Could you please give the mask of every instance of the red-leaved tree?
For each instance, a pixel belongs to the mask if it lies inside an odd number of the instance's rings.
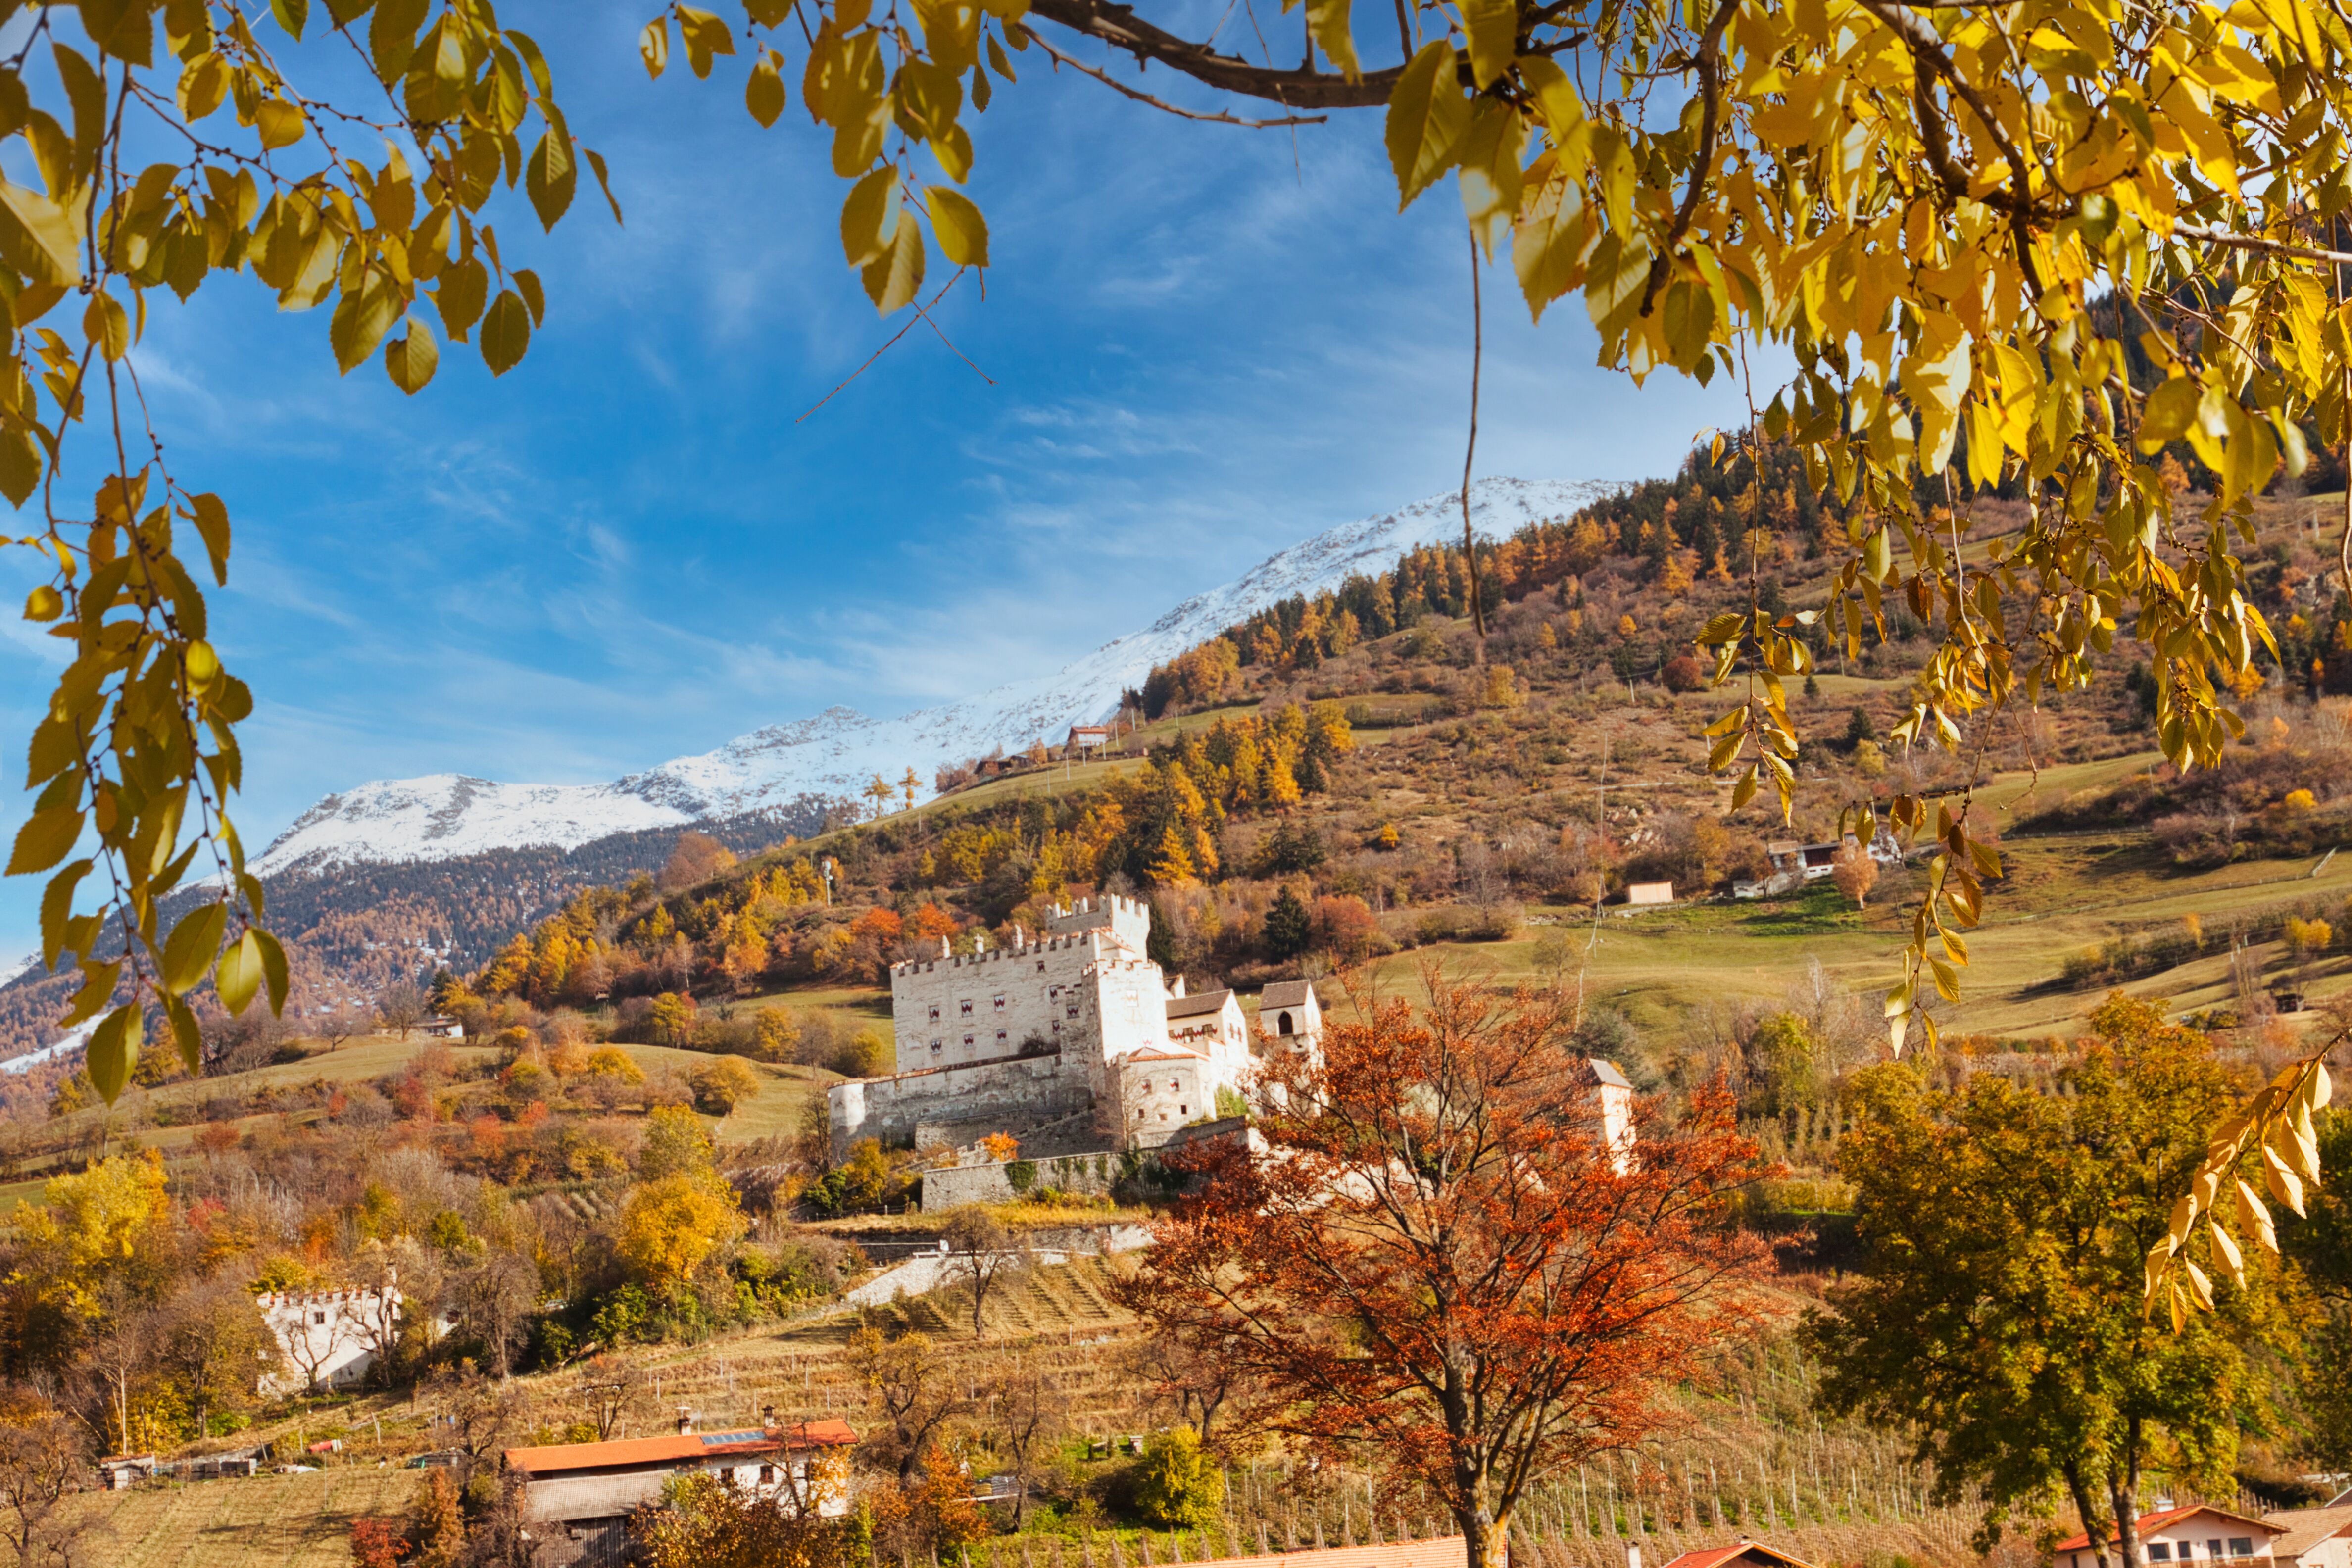
[[[1694,1094],[1678,1111],[1638,1104],[1632,1147],[1603,1136],[1597,1085],[1559,997],[1525,989],[1506,992],[1425,967],[1426,1008],[1350,988],[1357,1021],[1328,1025],[1320,1060],[1299,1054],[1268,1059],[1258,1089],[1263,1149],[1228,1139],[1175,1155],[1202,1183],[1164,1223],[1124,1298],[1162,1334],[1245,1371],[1266,1390],[1242,1421],[1380,1465],[1399,1495],[1419,1492],[1448,1509],[1466,1539],[1468,1568],[1496,1563],[1522,1489],[1544,1469],[1633,1446],[1674,1419],[1660,1394],[1722,1346],[1753,1332],[1763,1308],[1748,1286],[1763,1263],[1762,1245],[1727,1224],[1727,1200],[1765,1172],[1720,1087]]]

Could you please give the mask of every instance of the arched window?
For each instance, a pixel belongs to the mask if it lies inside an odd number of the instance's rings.
[[[1277,1033],[1282,1036],[1288,1036],[1294,1033],[1292,1016],[1286,1010],[1278,1014],[1277,1024]]]

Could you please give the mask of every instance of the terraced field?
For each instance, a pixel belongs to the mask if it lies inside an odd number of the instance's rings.
[[[268,1476],[91,1494],[68,1500],[68,1517],[89,1527],[71,1560],[115,1568],[349,1568],[348,1535],[352,1521],[397,1512],[406,1507],[422,1472],[397,1468],[350,1468],[296,1476]]]

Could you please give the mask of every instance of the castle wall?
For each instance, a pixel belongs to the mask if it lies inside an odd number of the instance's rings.
[[[1111,1152],[1097,1152],[1038,1160],[981,1163],[925,1171],[923,1177],[922,1200],[924,1212],[935,1214],[971,1203],[1005,1203],[1025,1194],[1048,1188],[1080,1194],[1108,1194],[1119,1176],[1120,1158]]]
[[[912,1140],[918,1122],[998,1121],[1010,1131],[1085,1110],[1093,1103],[1095,1086],[1080,1058],[1058,1053],[929,1068],[834,1085],[827,1093],[831,1140],[836,1159],[859,1140],[875,1137],[888,1146]]]

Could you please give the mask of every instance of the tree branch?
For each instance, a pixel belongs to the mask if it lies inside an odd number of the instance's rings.
[[[1723,0],[1701,37],[1696,56],[1702,111],[1697,147],[1688,185],[1675,213],[1674,225],[1654,258],[1645,284],[1640,316],[1648,317],[1668,277],[1675,254],[1690,229],[1704,186],[1711,176],[1717,146],[1720,115],[1719,48],[1723,33],[1741,0]]]
[[[2296,246],[2258,236],[2242,235],[2205,226],[2175,224],[2173,236],[2210,244],[2337,265],[2352,264],[2352,253]]]
[[[1207,112],[1185,109],[1133,88],[1103,70],[1069,57],[1033,30],[1030,36],[1057,65],[1066,65],[1098,80],[1125,96],[1173,115],[1195,121],[1229,124],[1248,128],[1269,128],[1328,122],[1328,115],[1319,114],[1255,120],[1240,118],[1225,112]]]
[[[1403,66],[1365,73],[1353,80],[1305,68],[1285,69],[1254,66],[1243,59],[1175,36],[1138,16],[1130,7],[1103,0],[1033,0],[1028,15],[1100,40],[1129,53],[1146,65],[1156,61],[1223,90],[1277,102],[1293,109],[1327,110],[1384,106]]]

